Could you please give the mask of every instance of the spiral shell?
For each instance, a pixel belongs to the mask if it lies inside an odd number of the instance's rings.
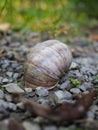
[[[72,61],[72,55],[70,50],[67,45],[59,41],[55,40],[49,40],[41,43],[39,43],[31,49],[30,53],[27,55],[27,59],[26,59],[24,67],[24,71],[25,85],[34,89],[39,86],[42,86],[48,88],[46,89],[50,89],[52,88],[56,85],[60,78],[68,69]]]

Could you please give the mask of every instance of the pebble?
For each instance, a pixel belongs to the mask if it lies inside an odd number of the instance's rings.
[[[24,107],[23,102],[20,102],[16,104],[17,108],[22,109],[20,110],[24,110]]]
[[[3,77],[0,77],[0,83],[2,83]]]
[[[41,104],[42,105],[50,105],[51,103],[51,101],[41,98],[38,100],[37,99],[37,103]]]
[[[69,69],[77,69],[78,68],[78,64],[74,62],[73,61]]]
[[[6,75],[11,78],[13,76],[13,72],[7,72]]]
[[[36,124],[32,124],[26,121],[21,124],[24,126],[25,130],[40,130],[40,129],[39,125]]]
[[[18,73],[14,73],[13,75],[13,79],[17,79],[19,75]]]
[[[76,88],[72,88],[71,90],[70,88],[70,92],[74,94],[79,94],[81,92],[80,89]]]
[[[35,93],[39,96],[48,96],[49,93],[47,89],[41,86],[40,86],[35,89]]]
[[[86,91],[86,89],[84,85],[80,85],[79,88],[81,91]]]
[[[91,90],[92,89],[92,85],[89,83],[84,82],[86,83],[83,84],[86,90]]]
[[[94,113],[90,111],[87,112],[87,117],[93,119],[94,119]]]
[[[69,100],[72,99],[72,94],[70,92],[66,91],[63,92],[62,90],[57,90],[59,91],[54,92],[54,96],[56,97],[54,97],[56,102],[61,102],[61,100],[65,99]]]
[[[10,102],[8,104],[8,108],[13,111],[16,111],[17,108],[15,104]]]
[[[16,83],[11,83],[9,84],[1,86],[4,87],[7,92],[12,93],[19,93],[17,94],[21,93],[24,93],[24,90],[19,87]]]
[[[3,99],[4,97],[4,93],[1,89],[0,91],[0,98]]]
[[[14,60],[14,53],[10,52],[5,56],[5,57],[9,59],[10,60]]]
[[[0,112],[1,112],[5,111],[8,107],[8,103],[5,101],[1,99],[0,100]]]
[[[11,102],[12,100],[12,98],[10,94],[5,94],[4,97],[6,101]]]
[[[67,80],[65,82],[58,86],[60,89],[64,89],[68,88],[69,84],[70,86],[70,82],[71,81]]]
[[[24,88],[25,92],[29,93],[32,92],[32,88]]]
[[[10,81],[6,78],[3,78],[2,83],[5,84],[9,82]]]

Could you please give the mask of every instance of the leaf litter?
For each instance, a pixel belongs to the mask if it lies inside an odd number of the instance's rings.
[[[32,112],[32,116],[36,116],[34,115],[42,117],[50,121],[51,122],[59,123],[66,122],[71,122],[78,119],[83,118],[91,105],[92,105],[93,101],[93,100],[97,95],[97,94],[96,90],[94,90],[86,94],[83,94],[81,98],[80,98],[74,103],[63,102],[62,104],[58,104],[55,106],[50,106],[52,107],[47,106],[43,106],[33,101],[27,99],[24,101],[24,105],[25,109],[29,111],[31,114]]]

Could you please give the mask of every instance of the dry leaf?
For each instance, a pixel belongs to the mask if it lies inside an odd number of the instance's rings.
[[[89,94],[84,95],[73,104],[71,103],[65,102],[62,104],[58,105],[54,107],[43,106],[39,104],[38,104],[35,102],[30,100],[26,100],[24,103],[25,108],[34,115],[40,116],[45,118],[51,121],[58,123],[66,122],[70,122],[74,120],[82,118],[86,113],[93,102],[93,98],[96,97],[96,92],[94,89],[94,91],[87,93]]]
[[[8,130],[25,130],[22,125],[15,120],[13,119],[12,118],[9,122],[8,126]]]
[[[96,41],[98,41],[98,34],[94,34],[90,36],[90,40],[91,42]]]
[[[3,23],[5,24],[0,24],[0,31],[6,31],[10,28],[10,24],[8,23]]]
[[[7,50],[3,50],[1,51],[0,52],[0,58],[1,58],[5,55],[6,51]]]

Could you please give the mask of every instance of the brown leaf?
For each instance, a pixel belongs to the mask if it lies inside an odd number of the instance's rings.
[[[16,120],[12,119],[9,121],[8,128],[8,130],[25,130],[22,125],[17,122]]]
[[[1,58],[5,55],[6,51],[7,50],[3,50],[1,51],[0,52],[0,58]]]
[[[98,41],[98,34],[92,34],[90,37],[90,41],[93,42],[94,41]]]
[[[37,104],[37,103],[30,100],[26,100],[24,103],[25,108],[32,113],[38,116],[44,117],[45,118],[51,121],[55,122],[59,122],[59,123],[64,121],[65,122],[70,122],[74,120],[82,118],[86,113],[93,102],[93,98],[96,97],[96,92],[95,90],[88,93],[89,94],[84,95],[73,104],[72,103],[64,102],[64,103],[54,107],[43,106],[39,104]]]
[[[6,31],[10,28],[10,24],[8,23],[2,23],[4,24],[0,24],[0,31]]]

